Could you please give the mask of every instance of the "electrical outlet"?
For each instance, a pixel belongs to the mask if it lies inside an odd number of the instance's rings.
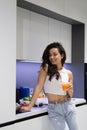
[[[30,94],[33,94],[33,88],[30,88]]]

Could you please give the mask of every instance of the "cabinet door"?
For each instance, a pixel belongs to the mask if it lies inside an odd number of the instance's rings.
[[[77,107],[77,121],[79,129],[80,130],[87,130],[87,105],[85,105]]]
[[[29,120],[18,123],[15,124],[15,130],[19,129],[22,130],[20,129],[31,130],[36,130],[34,129],[41,130],[54,130],[48,118],[48,116],[44,116],[40,117]]]
[[[67,57],[66,61],[67,63],[71,63],[71,25],[57,20],[50,18],[49,19],[49,26],[48,24],[49,28],[49,35],[48,33],[49,37],[49,43],[55,41],[56,42],[57,41],[61,43],[64,47],[66,52]]]
[[[16,129],[15,129],[15,125],[13,125],[15,124],[11,125],[0,128],[0,130],[18,130]]]
[[[34,60],[41,61],[41,57],[45,47],[47,46],[48,42],[48,17],[32,12],[31,13],[31,22],[30,29],[31,27],[30,33],[29,44],[28,42],[27,46],[23,45],[25,46],[25,52],[28,52],[23,54],[27,54],[28,55],[24,55],[24,59],[25,58],[29,57],[30,60]],[[24,41],[26,42],[24,44],[26,43],[28,41]],[[26,37],[24,38],[26,39]]]
[[[18,7],[17,10],[17,59],[32,60],[37,61],[41,61],[41,57],[44,49],[47,45],[48,43],[48,17],[46,17],[42,15],[36,13],[23,9],[22,9]]]
[[[25,121],[15,124],[15,130],[18,129],[23,129],[30,130],[28,129],[35,130],[37,128],[39,130],[55,130],[52,125],[48,117],[48,115],[44,116],[36,118],[29,120]],[[69,130],[67,124],[65,130]]]

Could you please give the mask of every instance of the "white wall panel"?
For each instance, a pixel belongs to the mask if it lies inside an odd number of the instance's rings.
[[[6,122],[7,121],[14,120],[15,114],[15,90],[16,82],[15,84],[16,78],[16,46],[16,0],[12,1],[13,0],[0,0],[0,123]]]

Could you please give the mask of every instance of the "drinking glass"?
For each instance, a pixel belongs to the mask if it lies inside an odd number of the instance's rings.
[[[67,91],[69,87],[69,83],[67,82],[63,82],[62,85],[62,89],[65,91]]]

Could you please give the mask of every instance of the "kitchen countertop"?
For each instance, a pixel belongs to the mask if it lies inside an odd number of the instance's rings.
[[[29,112],[20,113],[16,114],[16,120],[29,117],[33,117],[34,119],[34,115],[36,118],[38,114],[39,116],[41,113],[41,115],[45,113],[47,113],[47,109],[48,105],[44,105],[40,107],[32,107],[31,111]],[[85,104],[86,104],[86,100],[83,98],[72,98],[72,101],[76,104],[74,105],[79,106]],[[46,102],[47,102],[47,101],[45,98]]]

